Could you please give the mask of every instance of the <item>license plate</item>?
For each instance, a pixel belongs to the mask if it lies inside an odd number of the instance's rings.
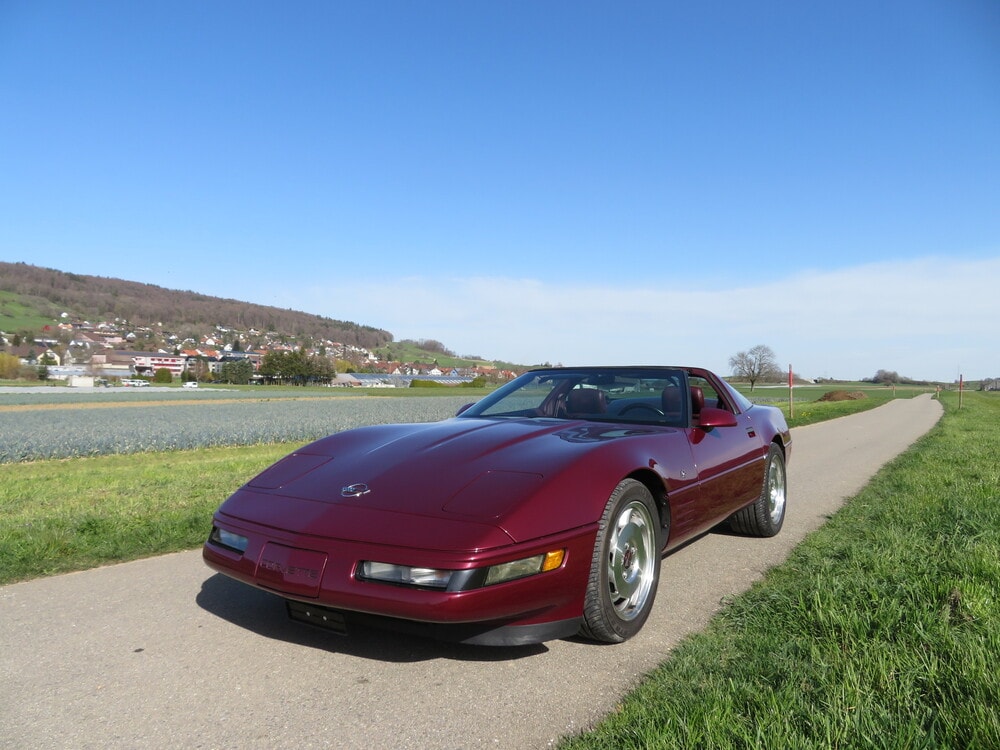
[[[290,618],[295,621],[307,623],[333,632],[342,635],[347,635],[347,625],[343,613],[324,607],[297,601],[286,600],[287,611]]]

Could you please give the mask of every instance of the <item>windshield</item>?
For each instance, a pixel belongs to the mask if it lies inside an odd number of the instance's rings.
[[[472,406],[460,415],[466,417],[553,418],[623,423],[662,424],[673,426],[687,426],[689,402],[684,372],[675,368],[589,368],[540,370],[528,372]]]

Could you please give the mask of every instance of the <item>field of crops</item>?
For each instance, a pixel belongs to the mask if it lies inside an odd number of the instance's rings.
[[[461,405],[471,400],[468,396],[442,397],[348,398],[334,397],[237,400],[212,398],[201,403],[184,402],[147,404],[134,400],[128,408],[116,403],[113,408],[94,408],[92,403],[35,401],[33,408],[0,400],[0,463],[100,455],[295,441],[304,443],[352,427],[380,423],[434,421],[452,416]]]
[[[0,388],[0,463],[157,451],[294,442],[304,443],[346,429],[369,424],[434,421],[452,416],[461,405],[480,398],[485,392],[477,389],[463,390],[458,396],[434,391],[408,396],[409,389],[368,394],[319,388],[312,392],[301,389],[190,389],[153,387],[140,389]],[[870,390],[865,404],[819,404],[814,401],[828,389],[798,388],[795,401],[801,405],[791,423],[792,427],[878,405],[893,397],[893,392],[884,388]],[[773,403],[787,410],[779,389],[761,390],[748,396],[757,403]]]

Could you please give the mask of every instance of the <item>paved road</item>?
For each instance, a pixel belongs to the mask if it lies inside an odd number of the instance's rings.
[[[281,600],[211,573],[196,550],[0,588],[0,748],[543,748],[594,723],[685,636],[703,627],[725,598],[744,590],[867,481],[880,467],[932,427],[941,414],[940,404],[924,396],[892,402],[869,412],[795,430],[789,474],[789,513],[782,534],[766,541],[712,533],[665,559],[656,608],[641,635],[620,646],[601,646],[569,640],[520,649],[472,648],[376,632],[339,637],[286,621]]]

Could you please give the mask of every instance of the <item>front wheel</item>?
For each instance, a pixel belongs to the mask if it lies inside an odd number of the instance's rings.
[[[622,642],[639,632],[649,615],[655,598],[661,562],[659,512],[649,489],[639,481],[626,479],[617,486],[610,496],[599,524],[584,605],[584,619],[580,634],[594,640],[611,643]]]
[[[784,457],[780,448],[772,443],[767,457],[761,494],[754,503],[732,515],[729,520],[730,527],[736,532],[761,537],[770,537],[776,535],[782,527],[785,515],[787,495],[787,487]]]

